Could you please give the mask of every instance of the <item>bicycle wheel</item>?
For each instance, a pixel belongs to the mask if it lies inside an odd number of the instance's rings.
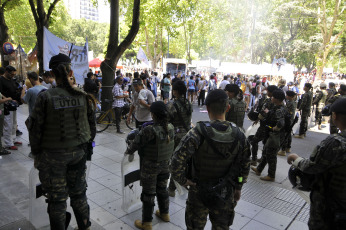
[[[126,114],[124,118],[125,123],[127,127],[131,130],[135,129],[135,118],[133,114],[132,115],[132,120],[131,118],[130,123],[127,122],[127,118],[128,114]]]
[[[96,117],[96,132],[98,133],[102,132],[108,128],[111,122],[110,119],[111,121],[109,114],[103,111],[98,111],[95,113]]]

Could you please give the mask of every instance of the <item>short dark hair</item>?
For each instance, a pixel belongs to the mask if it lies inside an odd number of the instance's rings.
[[[272,93],[279,88],[275,85],[270,85],[267,87],[267,91],[271,93]]]
[[[87,74],[87,78],[91,78],[94,74],[92,72],[88,72]]]
[[[272,94],[273,98],[277,99],[281,101],[283,101],[285,98],[285,93],[280,89],[275,90]]]
[[[38,81],[39,78],[37,73],[35,72],[28,72],[27,74],[28,78],[34,80],[34,81]]]
[[[222,114],[226,111],[228,103],[228,97],[225,91],[220,89],[215,89],[217,90],[214,90],[209,93],[208,94],[205,101],[205,105],[209,108],[210,112],[214,113],[215,114]]]
[[[8,65],[10,66],[6,66],[5,71],[8,72],[12,72],[17,70],[12,66]]]
[[[236,97],[239,93],[240,91],[240,90],[239,86],[235,84],[227,84],[225,88],[225,91],[227,91],[231,93],[234,93]]]
[[[193,76],[190,76],[190,79],[193,79]]]
[[[50,72],[49,71],[45,71],[42,75],[42,76],[50,78],[52,77]]]
[[[227,74],[225,77],[224,75],[224,80],[227,80],[228,78]]]
[[[134,72],[134,78],[139,78],[139,72]]]
[[[6,71],[4,67],[0,67],[0,75],[3,75],[5,72]]]
[[[296,93],[293,91],[287,91],[286,94],[287,96],[292,97],[296,96]]]

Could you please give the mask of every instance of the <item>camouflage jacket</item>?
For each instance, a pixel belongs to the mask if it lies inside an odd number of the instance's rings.
[[[35,155],[39,154],[42,151],[41,146],[43,130],[45,123],[46,114],[46,110],[48,103],[48,96],[45,92],[41,92],[43,93],[38,94],[35,104],[34,108],[27,121],[26,124],[30,124],[28,128],[29,132],[29,139],[32,153]],[[87,116],[90,129],[91,141],[95,139],[96,133],[96,125],[94,108],[91,103],[87,103]]]
[[[192,156],[198,149],[202,143],[202,135],[198,132],[197,127],[192,128],[183,138],[177,148],[176,148],[172,158],[171,163],[170,169],[171,169],[172,176],[177,182],[181,184],[185,184],[187,180],[186,170],[187,166],[187,161],[188,163]],[[251,156],[250,147],[248,141],[246,141],[244,146],[243,151],[238,153],[241,158],[240,160],[241,164],[243,181],[243,183],[246,183],[249,172],[250,166],[250,154]],[[211,124],[221,130],[225,130],[230,124],[226,121],[213,120],[215,121],[211,121]],[[237,189],[241,189],[241,184]]]
[[[297,108],[297,102],[293,100],[293,101],[288,100],[287,99],[286,104],[287,109],[291,116],[291,122],[293,121],[295,117],[295,113]]]
[[[301,98],[302,101],[299,108],[298,108],[299,110],[308,111],[308,112],[311,111],[311,107],[313,98],[313,93],[311,91],[307,91],[309,92],[305,92],[302,96],[302,100]]]

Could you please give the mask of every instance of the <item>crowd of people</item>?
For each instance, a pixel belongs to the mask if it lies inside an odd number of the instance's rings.
[[[270,182],[275,181],[277,162],[277,155],[284,156],[291,151],[292,129],[297,111],[301,113],[301,122],[297,138],[306,138],[308,118],[312,115],[311,110],[315,106],[315,123],[320,128],[324,118],[330,115],[331,135],[316,147],[309,159],[304,159],[295,154],[290,154],[287,158],[287,162],[293,165],[303,173],[314,175],[311,188],[311,207],[309,225],[309,229],[343,229],[345,225],[346,205],[345,199],[346,189],[346,95],[346,85],[339,82],[320,82],[317,88],[311,80],[297,77],[291,82],[264,76],[225,75],[221,81],[216,74],[212,74],[208,79],[193,72],[188,75],[167,73],[160,80],[157,73],[137,72],[123,74],[118,70],[114,81],[112,106],[115,112],[117,133],[123,134],[120,117],[125,105],[125,100],[131,99],[128,119],[134,116],[136,122],[137,134],[130,143],[125,153],[129,160],[133,161],[133,155],[137,150],[141,159],[140,178],[142,189],[141,200],[143,204],[141,219],[135,221],[134,225],[140,229],[151,230],[156,196],[159,208],[154,214],[162,220],[169,223],[169,196],[173,197],[178,186],[188,187],[188,196],[185,213],[185,221],[188,230],[205,228],[208,215],[214,229],[229,229],[233,222],[235,214],[234,209],[241,196],[242,187],[247,180],[250,169],[259,177],[268,164],[268,173],[259,179]],[[4,121],[3,134],[6,147],[1,150],[1,155],[10,154],[9,150],[15,150],[16,145],[23,144],[14,140],[17,129],[15,108],[8,106],[9,102],[29,104],[29,116],[26,122],[34,165],[39,171],[39,176],[43,190],[46,195],[51,229],[63,230],[66,226],[66,201],[69,196],[79,230],[91,229],[90,214],[86,193],[87,186],[85,176],[86,162],[91,156],[96,129],[95,112],[98,95],[102,86],[93,73],[89,72],[83,90],[78,87],[75,81],[69,56],[60,54],[52,57],[49,63],[50,71],[45,72],[42,79],[36,73],[29,73],[28,78],[31,88],[17,86],[13,80],[16,70],[10,66],[0,72],[0,91],[2,95],[0,105],[7,105]],[[192,124],[193,103],[206,107],[210,121],[202,121]],[[254,125],[259,125],[255,135],[246,139],[244,132],[244,120],[247,115]],[[258,145],[261,140],[264,144],[261,158],[257,159]],[[157,95],[161,89],[161,100]]]

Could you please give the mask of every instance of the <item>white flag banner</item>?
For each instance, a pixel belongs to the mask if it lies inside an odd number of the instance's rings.
[[[138,52],[137,55],[137,59],[149,66],[149,62],[145,53],[141,47],[140,47]]]
[[[44,70],[46,71],[50,70],[49,67],[49,62],[52,56],[62,53],[70,57],[71,59],[71,67],[74,72],[74,75],[78,84],[84,84],[84,80],[88,72],[89,67],[88,58],[88,41],[86,40],[85,46],[76,46],[56,36],[52,33],[46,28],[44,28],[43,56]]]

